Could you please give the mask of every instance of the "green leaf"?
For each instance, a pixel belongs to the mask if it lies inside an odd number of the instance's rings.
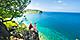
[[[17,17],[17,16],[20,17],[21,15],[19,14],[22,14],[23,9],[28,6],[24,4],[29,4],[31,0],[0,0],[0,16],[3,18],[11,18],[12,16]]]

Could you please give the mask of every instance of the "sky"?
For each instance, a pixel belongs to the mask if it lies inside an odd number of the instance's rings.
[[[36,9],[40,10],[45,11],[58,12],[80,12],[80,0],[31,0],[31,2],[27,7],[26,9]]]

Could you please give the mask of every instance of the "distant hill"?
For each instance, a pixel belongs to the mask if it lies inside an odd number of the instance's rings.
[[[42,13],[42,11],[40,10],[28,9],[23,11],[28,14],[32,13],[33,14],[39,13]]]

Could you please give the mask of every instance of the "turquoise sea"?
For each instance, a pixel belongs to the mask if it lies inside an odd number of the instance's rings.
[[[63,12],[44,12],[41,14],[27,14],[26,16],[30,22],[31,21],[33,23],[35,23],[36,21],[37,25],[38,31],[42,33],[46,36],[47,39],[44,40],[76,40],[76,38],[80,38],[80,14],[79,13],[75,13]],[[27,23],[27,22],[26,21],[26,23]]]

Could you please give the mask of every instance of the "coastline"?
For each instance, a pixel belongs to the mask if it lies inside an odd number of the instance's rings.
[[[43,33],[39,32],[39,36],[40,40],[47,40],[47,38]]]

